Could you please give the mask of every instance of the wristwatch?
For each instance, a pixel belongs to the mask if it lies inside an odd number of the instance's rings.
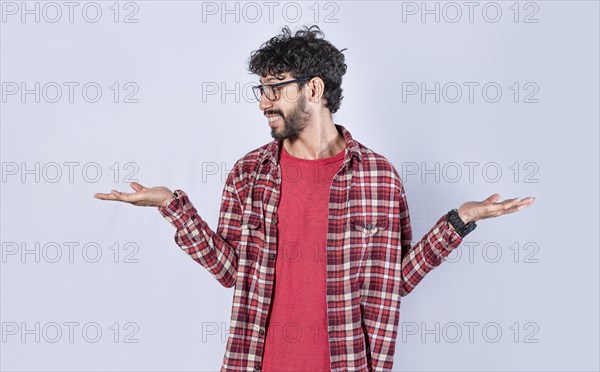
[[[457,209],[452,209],[447,213],[446,217],[446,221],[453,226],[456,231],[459,235],[462,238],[475,229],[477,225],[474,220],[466,224],[464,222],[459,215]]]

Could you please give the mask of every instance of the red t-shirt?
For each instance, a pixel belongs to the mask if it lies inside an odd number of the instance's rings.
[[[262,368],[266,372],[310,371],[315,372],[330,371],[330,356],[328,334],[326,296],[326,247],[327,241],[329,193],[333,177],[340,168],[344,158],[345,149],[331,157],[314,160],[309,160],[293,157],[281,145],[280,167],[282,173],[281,196],[277,212],[278,226],[278,244],[273,301],[268,322]]]

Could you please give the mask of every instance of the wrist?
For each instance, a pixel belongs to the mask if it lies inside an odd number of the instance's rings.
[[[470,217],[466,214],[465,213],[463,209],[462,211],[462,207],[457,209],[458,213],[458,214],[462,221],[466,224],[470,223],[472,221],[476,221],[475,219]]]
[[[177,196],[173,193],[171,193],[169,197],[168,197],[161,203],[161,207],[165,207],[171,203],[171,202],[177,198]]]
[[[465,221],[457,209],[453,209],[446,214],[446,220],[451,229],[453,229],[462,239],[469,233],[476,228],[476,223],[473,221]]]

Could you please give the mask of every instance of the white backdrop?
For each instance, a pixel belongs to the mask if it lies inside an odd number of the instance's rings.
[[[215,230],[224,180],[233,163],[247,152],[271,140],[269,128],[248,87],[258,80],[245,70],[250,53],[288,24],[294,30],[303,25],[318,24],[332,43],[345,52],[348,71],[343,81],[344,99],[334,121],[348,128],[356,139],[391,160],[405,183],[416,243],[442,214],[468,200],[481,200],[498,191],[503,198],[537,196],[537,203],[521,212],[482,222],[440,268],[433,271],[403,302],[394,371],[450,371],[599,370],[599,179],[599,5],[597,1],[471,2],[198,2],[192,1],[78,2],[2,1],[1,34],[2,111],[1,116],[1,365],[2,371],[218,371],[224,354],[233,289],[226,289],[174,244],[172,226],[154,209],[95,200],[94,192],[128,191],[128,181],[184,189],[209,225]]]

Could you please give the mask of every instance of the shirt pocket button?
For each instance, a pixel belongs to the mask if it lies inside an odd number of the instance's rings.
[[[261,248],[264,244],[264,233],[261,228],[262,222],[261,214],[251,211],[245,213],[242,217],[241,223],[242,235],[242,249],[245,249],[244,256],[245,258],[251,261],[258,261]]]

